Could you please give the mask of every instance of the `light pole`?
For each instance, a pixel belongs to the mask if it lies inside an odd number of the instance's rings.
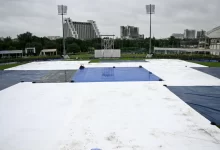
[[[149,4],[151,5],[146,5],[146,8],[147,14],[150,14],[150,36],[149,49],[149,54],[151,54],[151,46],[152,48],[151,41],[151,14],[155,14],[155,5]]]
[[[62,15],[62,25],[63,39],[63,55],[65,56],[66,55],[65,42],[64,28],[64,24],[63,15],[67,15],[67,6],[63,5],[58,5],[58,15]]]

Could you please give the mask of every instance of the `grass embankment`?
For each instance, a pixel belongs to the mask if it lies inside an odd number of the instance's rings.
[[[192,61],[195,63],[199,64],[210,67],[220,67],[220,62],[204,62]]]
[[[14,67],[24,64],[25,63],[17,63],[13,64],[8,64],[0,65],[0,70],[2,70]]]
[[[140,59],[142,58],[113,58],[109,59],[92,59],[91,58],[90,63],[98,63],[104,61],[118,60],[122,60],[127,61],[132,60],[130,61],[135,60],[144,60],[144,58]]]
[[[92,58],[93,58],[94,54],[82,53],[81,54],[71,55],[69,55],[70,59],[75,59],[84,60],[88,60]]]
[[[42,61],[53,60],[60,59],[63,57],[59,56],[32,56],[30,57],[29,57],[25,58],[27,57],[19,58],[2,58],[0,59],[0,63],[4,63],[19,62],[19,63],[26,62],[38,61]]]
[[[100,58],[101,59],[96,59],[94,58],[94,54],[78,54],[74,55],[70,55],[70,59],[77,60],[92,60],[89,62],[93,63],[97,63],[103,60],[142,60],[146,58],[146,54],[123,54],[122,53],[121,58],[108,58],[104,59]]]

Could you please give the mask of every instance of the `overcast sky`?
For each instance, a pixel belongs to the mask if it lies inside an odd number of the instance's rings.
[[[209,30],[220,25],[219,15],[220,13],[220,0],[147,0],[0,0],[0,37],[4,37],[8,36],[15,37],[19,34],[28,31],[38,36],[58,36],[62,34],[61,23],[61,16],[57,15],[57,4],[63,4],[68,6],[68,15],[65,17],[69,17],[75,21],[80,21],[95,20],[102,35],[103,34],[115,34],[116,36],[120,36],[120,25],[130,25],[139,27],[140,34],[145,34],[145,37],[149,35],[149,15],[146,14],[145,5],[150,3],[156,5],[156,14],[152,16],[152,33],[156,38],[167,37],[174,33],[183,33],[184,29]]]

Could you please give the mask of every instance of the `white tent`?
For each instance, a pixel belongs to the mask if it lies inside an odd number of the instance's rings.
[[[49,55],[49,56],[53,55],[57,55],[57,49],[44,49],[40,52],[40,56],[44,55],[43,56]]]

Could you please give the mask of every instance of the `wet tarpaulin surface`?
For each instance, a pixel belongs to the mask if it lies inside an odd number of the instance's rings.
[[[160,78],[143,68],[135,67],[115,67],[117,68],[109,67],[100,67],[96,68],[87,68],[80,70],[77,71],[73,77],[72,81],[73,80],[75,82],[108,82],[127,81],[159,81],[160,79]]]
[[[183,86],[185,87],[179,86],[168,86],[168,89],[178,96],[180,98],[198,112],[205,117],[211,122],[216,123],[214,124],[220,125],[220,86]]]
[[[0,71],[0,90],[2,90],[13,85],[18,83],[22,81],[27,82],[45,83],[49,83],[66,82],[70,82],[72,77],[75,72],[75,70],[53,70],[13,70],[6,70],[4,71]]]
[[[192,68],[197,70],[205,73],[213,76],[220,79],[220,67],[210,67],[212,68],[204,67],[196,67]]]
[[[44,76],[40,78],[41,79],[34,81],[37,83],[57,83],[70,82],[72,78],[73,75],[75,74],[76,70],[56,70],[52,71],[48,71],[48,73]]]
[[[121,63],[126,62],[147,62],[149,61],[141,60],[119,60],[115,59],[117,60],[112,59],[114,60],[108,59],[110,60],[100,60],[100,62],[105,63],[115,63],[120,62],[118,63],[123,62]]]
[[[48,71],[22,71],[24,70],[20,71],[21,70],[17,71],[11,70],[6,70],[4,71],[0,71],[0,90],[2,90],[13,85],[18,83],[22,81],[27,82],[32,82],[39,79],[45,75],[46,75]]]

